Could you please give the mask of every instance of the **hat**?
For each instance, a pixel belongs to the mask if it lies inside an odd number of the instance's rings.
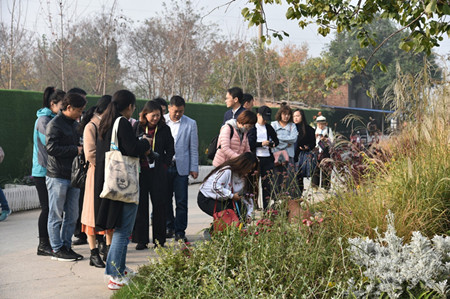
[[[267,106],[262,106],[258,108],[257,113],[258,113],[262,116],[265,121],[271,121],[271,116],[272,112],[270,108]]]
[[[321,115],[316,118],[316,122],[326,122],[326,118],[323,116]]]

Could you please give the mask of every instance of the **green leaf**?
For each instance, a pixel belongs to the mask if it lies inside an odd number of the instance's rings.
[[[375,71],[376,68],[378,68],[383,72],[387,72],[387,70],[386,66],[382,63],[380,62],[382,61],[378,61],[372,68],[372,71]]]
[[[352,57],[348,57],[346,60],[345,64],[351,63],[349,62],[354,58]]]
[[[359,60],[359,64],[360,64],[362,69],[364,69],[365,68],[367,63],[366,59],[362,58]]]
[[[429,4],[426,6],[425,11],[428,14],[432,13],[436,11],[437,1],[438,0],[431,0]]]
[[[334,81],[334,80],[330,78],[326,78],[324,82],[325,86],[328,88],[330,88]]]
[[[409,52],[411,50],[411,46],[409,42],[402,42],[399,44],[399,48],[407,52]]]
[[[299,21],[299,23],[298,23],[301,28],[304,28],[309,24],[307,23],[302,20],[303,21]]]
[[[375,47],[377,44],[375,40],[371,38],[368,38],[368,42],[369,41],[371,45]]]
[[[248,8],[243,8],[245,9],[242,9],[241,13],[244,18],[248,18],[246,17],[248,16],[250,11],[249,10]]]
[[[450,5],[446,4],[444,4],[442,8],[442,11],[444,15],[450,15]]]
[[[293,8],[291,7],[289,7],[286,13],[286,18],[289,19],[293,19],[295,15],[295,12]]]

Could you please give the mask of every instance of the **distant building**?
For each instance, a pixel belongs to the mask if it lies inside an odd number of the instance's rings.
[[[325,99],[326,105],[333,106],[348,107],[363,108],[372,109],[376,108],[371,99],[366,93],[366,90],[359,87],[355,83],[351,82],[353,83],[343,85],[333,90],[330,95],[326,96]]]

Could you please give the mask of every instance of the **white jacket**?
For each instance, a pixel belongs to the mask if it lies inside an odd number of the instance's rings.
[[[220,169],[212,175],[201,185],[199,190],[205,197],[219,200],[223,201],[232,198],[234,193],[239,193],[244,187],[244,179],[237,175],[232,173],[229,167],[225,167]]]

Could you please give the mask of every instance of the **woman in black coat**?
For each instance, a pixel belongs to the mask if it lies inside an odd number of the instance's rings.
[[[298,133],[298,137],[296,142],[295,147],[294,161],[297,166],[297,171],[296,175],[300,197],[303,192],[304,187],[303,178],[306,177],[310,177],[313,170],[312,168],[311,170],[313,157],[312,151],[315,147],[316,140],[315,139],[315,132],[313,128],[309,125],[306,119],[304,111],[301,109],[296,109],[293,114],[293,120],[297,127]]]
[[[119,144],[119,149],[122,155],[137,157],[149,151],[151,139],[145,136],[140,141],[135,135],[132,126],[128,120],[134,111],[136,99],[133,93],[127,90],[120,90],[113,94],[112,100],[103,114],[98,131],[96,155],[96,162],[94,191],[95,229],[99,231],[114,229],[112,241],[107,257],[106,263],[105,274],[111,276],[107,287],[112,290],[120,289],[124,285],[128,283],[128,276],[131,272],[125,267],[127,248],[138,208],[138,204],[111,200],[107,198],[101,198],[100,194],[103,188],[105,178],[105,153],[110,150],[113,125],[120,116],[117,135]],[[132,177],[128,181],[138,181],[138,177]],[[117,182],[105,182],[108,184],[117,184]]]
[[[274,166],[274,157],[272,151],[272,149],[278,145],[279,141],[276,133],[272,126],[267,122],[271,122],[271,109],[267,106],[261,106],[257,112],[257,122],[253,128],[248,132],[248,138],[251,151],[255,153],[259,160],[260,172],[262,189],[263,207],[266,211],[270,201],[270,196],[272,192],[272,186]]]
[[[174,154],[174,140],[172,136],[170,128],[165,124],[161,106],[155,101],[148,101],[141,112],[139,120],[133,126],[136,136],[140,138],[144,135],[152,138],[151,151],[149,155],[142,155],[140,158],[141,171],[139,181],[140,190],[138,211],[132,236],[132,242],[138,243],[136,247],[137,250],[144,250],[149,242],[149,192],[151,197],[152,207],[152,227],[153,243],[157,246],[164,246],[166,239],[166,196],[165,192],[167,189],[167,170],[172,161]]]

